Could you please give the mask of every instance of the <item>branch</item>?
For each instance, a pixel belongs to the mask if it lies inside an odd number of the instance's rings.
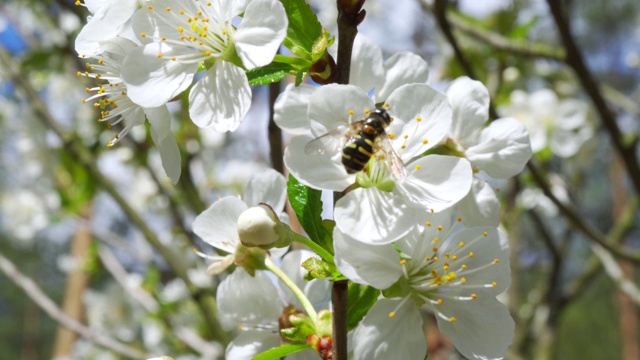
[[[562,202],[554,195],[539,169],[534,165],[532,161],[528,161],[527,167],[532,175],[533,179],[543,192],[558,208],[563,215],[586,236],[618,257],[623,258],[640,264],[640,251],[634,251],[627,249],[620,248],[613,243],[601,232],[589,223],[583,220],[583,218],[573,206]]]
[[[605,249],[601,246],[597,244],[590,244],[593,251],[600,260],[606,272],[619,290],[628,295],[631,300],[638,306],[640,306],[640,290],[632,281],[625,277],[623,272],[619,265],[610,252]]]
[[[135,359],[148,358],[145,354],[139,350],[128,346],[100,333],[95,332],[86,326],[69,317],[60,309],[56,305],[34,282],[19,271],[12,262],[0,253],[0,269],[10,281],[16,285],[25,292],[28,297],[34,302],[53,319],[66,328],[91,341],[107,349],[124,356]]]
[[[631,144],[625,144],[624,135],[618,126],[615,114],[609,107],[600,91],[600,87],[589,70],[571,32],[569,22],[562,10],[562,2],[557,0],[547,0],[548,4],[557,27],[561,39],[567,51],[566,63],[572,68],[576,76],[587,94],[591,99],[597,112],[605,128],[611,136],[613,145],[623,160],[627,169],[630,179],[636,189],[636,193],[640,194],[640,166],[635,152],[637,137]]]

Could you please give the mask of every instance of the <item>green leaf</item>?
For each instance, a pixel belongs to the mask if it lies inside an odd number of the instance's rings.
[[[290,174],[287,186],[288,196],[293,209],[296,214],[301,225],[311,240],[333,254],[333,247],[327,243],[327,238],[332,236],[323,225],[321,216],[322,210],[321,191],[310,188],[300,183]]]
[[[310,58],[313,48],[314,43],[322,34],[322,27],[311,7],[307,4],[305,0],[281,0],[286,12],[289,22],[287,32],[287,37],[284,42],[285,46],[298,56],[304,58]]]
[[[286,344],[273,348],[257,355],[252,360],[274,360],[298,352],[302,351],[310,347],[306,344]]]
[[[311,257],[304,261],[301,266],[309,272],[305,276],[305,280],[309,281],[313,279],[321,279],[329,277],[335,272],[335,268],[333,267],[325,261],[315,257]]]
[[[521,25],[512,30],[509,35],[509,38],[514,39],[521,40],[526,38],[531,28],[537,23],[538,19],[538,17],[533,17],[532,19]]]
[[[376,302],[380,292],[379,290],[369,286],[354,283],[350,283],[348,287],[348,317],[347,322],[348,330],[355,328],[369,310]]]
[[[307,74],[307,71],[300,71],[296,74],[295,81],[295,85],[296,87],[300,85],[304,79],[304,78]]]
[[[277,63],[275,62],[268,65],[250,70],[246,71],[246,74],[250,85],[266,85],[280,80],[286,76],[290,72],[294,70],[291,64]]]

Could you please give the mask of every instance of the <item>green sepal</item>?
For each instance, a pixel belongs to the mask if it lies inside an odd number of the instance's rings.
[[[276,82],[284,78],[288,74],[295,73],[295,68],[290,64],[280,63],[274,62],[268,65],[246,71],[246,74],[250,85],[265,85]]]
[[[349,331],[356,327],[369,310],[377,301],[378,297],[380,294],[380,290],[379,290],[367,285],[363,285],[351,282],[348,287],[348,311],[347,326]]]
[[[290,315],[289,320],[293,326],[288,328],[282,329],[280,332],[286,339],[294,343],[306,343],[306,338],[310,335],[316,333],[316,329],[314,320],[307,315]]]
[[[335,265],[332,265],[321,259],[315,257],[311,257],[304,261],[301,266],[309,272],[305,274],[304,280],[309,281],[315,279],[323,279],[331,276],[336,270]]]

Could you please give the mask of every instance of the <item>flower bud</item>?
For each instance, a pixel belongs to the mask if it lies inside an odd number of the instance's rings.
[[[292,241],[292,232],[288,225],[281,222],[276,214],[269,205],[261,203],[259,206],[250,208],[242,213],[238,218],[237,223],[238,233],[240,240],[244,246],[251,247],[257,247],[263,249],[269,249],[275,247],[283,247],[289,245]]]

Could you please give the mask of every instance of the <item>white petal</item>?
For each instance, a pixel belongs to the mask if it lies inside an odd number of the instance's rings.
[[[211,127],[217,132],[234,131],[238,127],[246,115],[251,104],[251,90],[246,75],[239,67],[224,61],[216,61],[213,67],[209,69],[201,79],[192,88],[189,97],[189,111],[192,121],[199,127]]]
[[[244,360],[252,360],[257,355],[272,348],[274,348],[280,345],[280,337],[278,332],[253,330],[248,330],[240,333],[227,347],[225,355],[225,359]]]
[[[385,71],[383,64],[381,48],[373,41],[359,32],[354,40],[349,83],[357,86],[368,92],[373,88],[377,89],[381,87],[384,81]]]
[[[500,218],[500,203],[494,190],[488,182],[474,178],[471,190],[466,197],[462,199],[459,205],[463,223],[468,226],[498,226]]]
[[[241,267],[237,267],[232,274],[227,277],[219,286],[217,290],[216,298],[218,302],[218,310],[222,316],[231,319],[239,325],[265,325],[277,322],[283,307],[279,299],[277,290],[268,276],[265,271],[256,271],[253,278]]]
[[[422,327],[422,318],[415,302],[410,299],[398,308],[401,300],[381,299],[376,302],[356,329],[353,336],[355,360],[416,359],[424,359],[427,351],[426,339]],[[392,311],[396,313],[394,317],[388,316]]]
[[[127,87],[127,94],[132,101],[144,107],[157,107],[165,104],[190,86],[197,68],[197,64],[183,64],[170,59],[172,55],[191,50],[178,46],[172,47],[164,43],[151,43],[135,49],[124,59],[122,67],[122,78]],[[159,53],[163,54],[162,58],[158,58]]]
[[[412,163],[408,169],[408,175],[404,182],[396,185],[396,191],[406,198],[413,207],[424,208],[437,212],[450,207],[467,195],[471,187],[473,177],[471,167],[467,160],[455,157],[438,155],[428,155]]]
[[[164,171],[174,184],[178,182],[181,172],[181,158],[178,145],[173,134],[170,134],[159,142],[155,142],[159,150]]]
[[[377,103],[387,99],[393,91],[403,85],[415,83],[427,83],[429,72],[428,64],[419,56],[413,53],[407,52],[401,52],[395,54],[385,62],[386,76],[384,84],[375,95]]]
[[[171,0],[153,0],[152,5],[154,9],[150,10],[145,5],[134,14],[131,22],[132,30],[139,41],[144,44],[150,43],[165,37],[168,39],[180,39],[181,34],[178,30],[178,25],[180,20],[167,21],[167,19],[162,17],[167,7],[175,6]],[[195,13],[197,10],[192,2],[182,2],[181,9],[187,13]]]
[[[398,253],[391,244],[383,245],[376,245],[366,244],[355,239],[341,231],[337,226],[334,230],[335,263],[341,273],[351,280],[357,283],[369,285],[383,290],[394,284],[402,274],[402,267]]]
[[[130,52],[139,47],[139,45],[135,43],[131,40],[126,38],[120,37],[115,37],[106,41],[100,42],[100,47],[102,51],[109,53],[109,56],[113,59],[115,54],[119,57],[121,62]]]
[[[266,203],[272,207],[276,213],[281,211],[284,209],[286,198],[286,180],[282,174],[272,169],[265,169],[262,173],[251,178],[247,185],[243,195],[243,200],[250,206],[256,206],[260,203]]]
[[[330,298],[330,284],[328,280],[324,279],[314,279],[308,282],[303,278],[308,271],[301,267],[303,262],[312,257],[319,258],[316,254],[308,250],[293,250],[284,257],[281,263],[280,267],[287,275],[305,294],[312,304],[317,305],[322,303],[327,304]],[[280,283],[288,303],[296,305],[297,309],[302,307],[298,300],[288,288],[282,283]]]
[[[487,89],[481,82],[473,80],[465,76],[457,79],[451,84],[447,91],[447,96],[453,110],[453,121],[450,135],[465,147],[472,145],[477,141],[478,134],[488,119],[490,97]]]
[[[388,244],[398,239],[410,231],[416,223],[413,212],[409,210],[403,198],[394,193],[384,192],[374,188],[362,188],[349,192],[337,202],[334,211],[337,226],[341,231],[362,242],[369,244]]]
[[[315,135],[322,135],[341,126],[361,119],[366,116],[366,111],[375,109],[373,102],[365,92],[364,90],[353,85],[346,85],[330,84],[317,88],[312,94],[308,109],[308,117],[311,123],[312,132]]]
[[[246,68],[251,69],[269,64],[273,59],[276,52],[286,35],[288,20],[284,8],[280,2],[275,0],[252,0],[247,6],[243,19],[233,37],[237,52]]]
[[[456,317],[456,322],[450,322],[437,317],[439,330],[451,340],[457,349],[465,358],[482,360],[503,358],[513,338],[515,325],[506,306],[493,297],[484,298],[479,296],[477,299],[456,304],[450,304],[453,302],[445,302],[440,306],[446,315]]]
[[[168,135],[171,133],[171,115],[167,108],[164,104],[163,106],[151,108],[143,108],[144,112],[151,126],[151,131],[152,138],[156,144],[164,139]]]
[[[274,121],[280,128],[293,135],[310,135],[310,127],[309,120],[307,116],[308,105],[310,100],[311,94],[315,91],[317,87],[305,83],[295,88],[294,84],[288,84],[286,88],[278,97],[274,106]]]
[[[306,185],[315,189],[329,190],[334,191],[342,191],[355,182],[355,175],[348,174],[340,162],[341,152],[334,154],[329,153],[323,154],[315,154],[309,155],[305,154],[305,148],[311,139],[304,137],[297,137],[292,139],[290,143],[285,150],[284,161],[288,170],[297,180]]]
[[[245,211],[248,207],[243,201],[235,197],[224,197],[216,202],[202,213],[197,216],[192,226],[194,233],[203,239],[202,240],[217,248],[230,253],[235,253],[239,241],[237,227],[237,220],[241,213]]]
[[[451,125],[452,111],[445,95],[425,84],[411,84],[402,86],[392,93],[387,100],[390,106],[389,112],[394,119],[386,132],[393,135],[393,146],[405,162],[438,144],[448,133]]]
[[[122,0],[109,4],[105,4],[96,10],[96,11],[83,28],[80,33],[82,37],[89,41],[105,41],[118,35],[123,28],[125,23],[129,20],[134,13],[137,7],[137,0]]]
[[[528,134],[524,126],[519,121],[514,118],[502,118],[493,122],[481,132],[479,142],[465,151],[466,158],[472,163],[473,167],[484,171],[489,175],[495,178],[508,178],[522,171],[522,170],[531,156],[531,147]]]

